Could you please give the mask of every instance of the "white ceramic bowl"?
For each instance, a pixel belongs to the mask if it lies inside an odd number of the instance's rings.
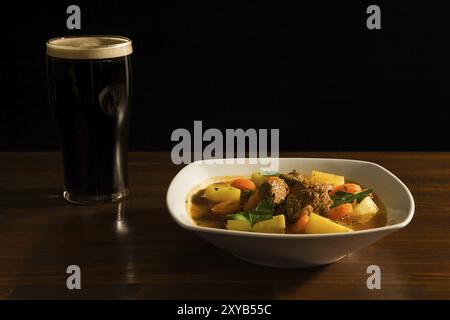
[[[170,185],[167,194],[167,206],[174,220],[182,227],[193,232],[219,247],[246,261],[266,266],[296,268],[316,266],[332,263],[342,259],[345,255],[363,248],[393,232],[406,226],[413,219],[415,205],[412,195],[406,186],[394,174],[377,164],[363,161],[340,159],[312,158],[279,158],[279,172],[289,172],[294,169],[301,173],[309,174],[313,169],[343,175],[348,179],[357,181],[363,185],[372,187],[387,208],[388,221],[386,226],[378,228],[347,233],[327,234],[270,234],[224,230],[197,226],[191,218],[186,208],[187,195],[192,188],[213,177],[247,175],[259,170],[261,165],[255,164],[229,164],[213,164],[208,161],[197,161],[186,166],[175,176]]]

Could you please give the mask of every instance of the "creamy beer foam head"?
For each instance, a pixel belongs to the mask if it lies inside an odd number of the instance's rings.
[[[115,36],[70,36],[68,37],[63,37],[50,39],[47,43],[47,55],[53,57],[67,59],[109,59],[128,55],[133,52],[131,40],[125,37]]]

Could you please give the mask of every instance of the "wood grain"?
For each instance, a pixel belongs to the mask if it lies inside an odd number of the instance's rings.
[[[86,207],[70,205],[61,198],[62,168],[59,153],[0,153],[0,298],[18,299],[75,298],[195,299],[199,298],[290,299],[450,299],[450,153],[367,153],[312,152],[306,153],[287,153],[282,156],[350,158],[377,162],[393,172],[408,185],[416,200],[416,215],[408,227],[334,264],[317,268],[292,270],[274,269],[248,264],[216,248],[180,227],[170,218],[165,205],[165,196],[168,185],[180,167],[172,165],[168,153],[131,153],[129,163],[131,196],[121,204]],[[66,290],[66,267],[72,264],[80,265],[82,272],[82,290]],[[382,270],[382,290],[368,290],[366,286],[366,267],[372,264],[378,264]]]

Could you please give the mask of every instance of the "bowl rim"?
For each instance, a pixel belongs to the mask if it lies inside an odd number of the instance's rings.
[[[411,221],[414,215],[415,209],[415,203],[412,194],[406,185],[396,176],[391,172],[382,166],[374,162],[353,159],[339,158],[283,157],[279,157],[278,160],[306,160],[310,161],[319,160],[360,163],[377,167],[393,178],[401,187],[407,196],[410,208],[406,217],[403,221],[395,224],[377,228],[341,233],[311,234],[279,234],[241,231],[221,229],[198,226],[194,224],[190,225],[183,222],[174,212],[173,204],[169,200],[174,188],[177,178],[190,167],[196,165],[201,165],[213,161],[225,161],[230,160],[239,161],[266,160],[270,158],[243,158],[204,160],[195,161],[185,166],[175,175],[170,184],[166,196],[166,203],[169,213],[178,225],[185,229],[196,232],[211,234],[245,237],[268,238],[299,238],[310,239],[336,237],[344,237],[377,233],[384,232],[391,232],[406,227]]]

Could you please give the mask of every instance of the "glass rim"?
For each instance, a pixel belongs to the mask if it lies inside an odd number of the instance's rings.
[[[50,38],[46,43],[47,55],[52,57],[66,59],[78,59],[82,60],[99,59],[105,59],[121,57],[129,55],[133,52],[132,43],[131,39],[123,36],[111,35],[73,35]]]

